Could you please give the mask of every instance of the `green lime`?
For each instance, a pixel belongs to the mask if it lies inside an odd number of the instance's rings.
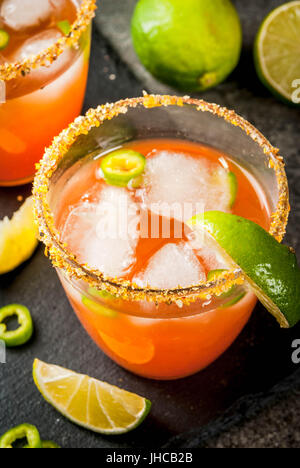
[[[259,299],[276,318],[282,327],[288,328],[296,324],[300,319],[300,271],[295,254],[286,246],[279,243],[260,226],[244,218],[230,214],[216,211],[212,211],[194,217],[187,223],[195,230],[205,229],[217,242],[223,254],[233,266],[237,266],[242,269],[249,284]]]
[[[224,81],[236,66],[240,56],[242,40],[242,33],[240,21],[236,10],[230,0],[216,0],[212,1],[202,0],[138,0],[132,19],[132,36],[134,48],[144,66],[158,79],[170,85],[186,91],[203,91]]]
[[[259,77],[265,86],[277,97],[289,103],[300,104],[300,63],[299,59],[300,41],[300,1],[294,1],[284,4],[273,11],[265,18],[258,32],[254,49],[254,56],[256,69]]]

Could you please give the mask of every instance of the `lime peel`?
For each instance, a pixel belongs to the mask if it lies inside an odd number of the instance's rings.
[[[220,250],[225,258],[231,259],[231,263],[235,269],[237,266],[242,269],[246,280],[258,298],[284,329],[295,325],[300,319],[300,271],[295,254],[288,247],[281,244],[257,224],[244,218],[231,214],[215,211],[211,211],[193,218],[187,223],[192,229],[205,229],[218,244]]]

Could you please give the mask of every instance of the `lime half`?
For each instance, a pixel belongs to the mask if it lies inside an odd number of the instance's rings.
[[[47,364],[36,359],[33,366],[33,375],[35,383],[46,401],[52,405],[58,411],[73,422],[90,430],[100,433],[113,435],[126,433],[140,425],[149,413],[151,406],[151,402],[138,395],[131,393],[109,384],[89,377],[85,375],[81,375],[58,366]]]
[[[232,265],[242,269],[249,284],[261,302],[278,321],[282,327],[287,328],[295,325],[300,319],[300,271],[295,254],[288,247],[278,243],[274,238],[258,225],[244,218],[230,214],[216,211],[212,211],[194,217],[188,223],[191,228],[197,231],[205,229],[217,243],[224,256]]]
[[[290,103],[300,104],[300,60],[299,56],[300,46],[300,1],[294,1],[284,4],[276,9],[267,16],[263,22],[257,35],[254,52],[255,62],[258,75],[265,86],[278,97]]]

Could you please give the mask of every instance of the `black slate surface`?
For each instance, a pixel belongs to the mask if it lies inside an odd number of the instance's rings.
[[[251,320],[236,342],[222,357],[206,370],[192,377],[174,382],[159,382],[142,379],[124,371],[106,357],[88,337],[75,317],[53,270],[40,247],[32,259],[13,273],[0,278],[0,306],[13,302],[20,302],[30,307],[36,326],[35,335],[29,344],[19,350],[7,350],[7,364],[0,364],[0,434],[10,427],[26,421],[38,426],[43,438],[53,439],[64,447],[159,447],[163,446],[194,447],[205,445],[207,439],[226,429],[278,398],[289,398],[289,394],[300,385],[300,371],[291,361],[291,343],[294,338],[300,338],[300,326],[288,331],[279,329],[274,321],[259,304]],[[147,396],[154,402],[151,415],[139,429],[125,436],[105,437],[93,434],[70,423],[61,416],[43,400],[32,382],[31,367],[35,357],[85,373]],[[245,45],[240,65],[227,82],[216,89],[205,94],[204,98],[234,108],[258,127],[279,147],[286,158],[292,198],[292,213],[287,241],[294,246],[300,256],[299,230],[300,200],[299,184],[300,150],[298,140],[300,119],[298,110],[287,107],[275,100],[258,82],[252,64],[251,43],[262,14],[280,2],[268,0],[261,6],[250,2],[235,1],[240,10],[245,30]],[[118,57],[110,48],[99,32],[94,31],[94,39],[91,69],[85,108],[124,97],[140,95],[144,85],[139,83]],[[24,189],[0,189],[0,217],[10,214],[19,204],[16,198]]]

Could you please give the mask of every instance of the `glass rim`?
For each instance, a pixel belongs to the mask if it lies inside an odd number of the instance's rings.
[[[0,81],[6,82],[21,76],[25,76],[33,70],[43,66],[48,67],[65,51],[67,47],[77,45],[83,32],[84,32],[95,15],[96,5],[96,0],[82,0],[81,4],[77,9],[77,15],[76,19],[72,24],[69,34],[60,38],[49,47],[38,54],[29,57],[21,61],[17,61],[12,63],[7,62],[1,65],[0,66]]]
[[[79,136],[88,134],[91,129],[99,126],[106,120],[110,120],[122,114],[126,114],[128,110],[142,106],[147,109],[162,107],[191,105],[198,111],[211,113],[244,131],[252,140],[258,144],[269,159],[269,167],[274,170],[276,176],[279,195],[276,210],[271,216],[271,224],[269,232],[277,241],[281,242],[285,234],[290,209],[288,184],[283,159],[279,154],[279,150],[273,146],[254,126],[231,110],[216,104],[193,98],[162,95],[149,95],[145,92],[143,97],[121,100],[115,103],[102,105],[88,111],[85,116],[78,117],[67,129],[63,130],[59,136],[55,137],[51,146],[45,150],[44,157],[37,166],[37,172],[33,186],[33,192],[36,220],[39,227],[40,239],[46,246],[46,252],[55,267],[64,271],[68,277],[84,281],[91,287],[101,290],[105,290],[125,300],[141,301],[145,300],[160,303],[187,305],[199,299],[207,300],[211,296],[218,296],[228,291],[235,285],[243,285],[247,279],[239,267],[225,272],[213,281],[204,281],[198,284],[183,288],[167,289],[156,289],[145,287],[139,287],[130,281],[110,277],[97,270],[91,268],[86,264],[79,263],[75,255],[68,251],[67,244],[60,241],[60,233],[55,226],[54,217],[47,199],[50,190],[51,178],[57,168],[59,163]]]

